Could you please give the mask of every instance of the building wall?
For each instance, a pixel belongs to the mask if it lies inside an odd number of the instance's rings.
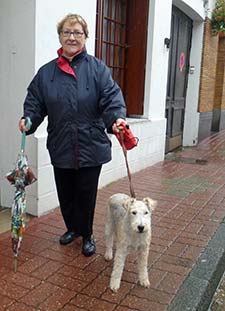
[[[11,169],[13,169],[16,161],[20,146],[21,138],[18,128],[18,121],[22,113],[22,105],[27,84],[33,74],[35,66],[34,56],[35,46],[35,39],[34,35],[35,29],[35,18],[34,9],[35,5],[34,1],[24,0],[19,1],[11,0],[1,0],[0,5],[0,35],[1,43],[0,56],[1,60],[0,65],[0,113],[1,117],[0,134],[0,144],[1,148],[0,163],[0,205],[11,207],[14,189],[8,182],[5,177],[6,173]],[[35,151],[35,146],[31,144],[31,149]],[[38,186],[34,184],[34,189]]]
[[[57,51],[60,46],[56,29],[57,22],[69,13],[77,13],[84,17],[88,24],[89,32],[89,37],[86,46],[89,53],[93,55],[95,47],[95,14],[92,13],[96,11],[96,0],[84,0],[74,5],[74,0],[55,1],[51,0],[35,0],[35,7],[36,24],[35,33],[35,72],[45,63],[52,59],[57,57]],[[54,180],[52,167],[46,145],[47,132],[46,130],[47,120],[45,120],[35,133],[31,139],[35,139],[35,143],[37,152],[36,167],[37,165],[37,178],[38,178],[36,195],[32,194],[32,188],[28,194],[29,203],[28,206],[28,210],[31,214],[40,215],[57,206],[58,206],[58,200]],[[54,12],[52,9],[54,1]]]
[[[26,95],[26,89],[32,78],[40,66],[58,56],[56,52],[59,47],[58,37],[56,29],[57,22],[67,13],[74,12],[82,15],[88,22],[90,33],[90,37],[87,42],[87,49],[90,54],[94,54],[95,42],[95,22],[96,0],[86,0],[80,1],[74,5],[74,0],[66,0],[62,1],[56,0],[2,0],[0,3],[0,11],[1,39],[3,43],[0,53],[1,59],[6,60],[0,64],[0,76],[5,78],[1,80],[0,86],[1,98],[0,112],[2,116],[5,116],[1,124],[3,129],[0,134],[1,154],[1,158],[0,167],[1,171],[0,180],[0,206],[11,207],[13,197],[14,189],[5,178],[5,174],[14,167],[19,150],[21,136],[18,129],[18,122],[22,114],[23,102]],[[36,183],[26,188],[28,200],[27,211],[32,214],[37,215],[41,214],[59,205],[58,204],[52,169],[48,153],[46,149],[46,120],[38,129],[34,135],[27,137],[26,142],[26,149],[28,156],[30,165],[38,179]]]
[[[214,101],[213,113],[212,122],[212,131],[219,131],[225,128],[225,86],[224,88],[225,82],[225,38],[223,37],[219,38],[218,45],[217,57],[216,76],[215,84]]]
[[[207,112],[212,111],[213,107],[215,87],[216,75],[217,56],[218,44],[218,36],[212,36],[212,30],[209,18],[206,22],[205,24],[204,39],[202,58],[202,62],[201,69],[202,69],[201,76],[201,80],[199,98],[199,112]]]
[[[225,107],[225,99],[224,95],[225,90],[224,86],[225,82],[225,38],[219,38],[218,47],[217,59],[216,74],[215,88],[214,97],[214,109],[224,109]]]
[[[202,62],[201,81],[199,93],[199,104],[198,109],[200,113],[199,131],[198,135],[198,139],[201,140],[209,136],[210,136],[212,127],[213,113],[214,99],[215,93],[216,71],[217,62],[218,42],[218,37],[212,35],[212,30],[211,26],[210,19],[207,18],[205,24],[204,37],[204,41],[202,57]]]

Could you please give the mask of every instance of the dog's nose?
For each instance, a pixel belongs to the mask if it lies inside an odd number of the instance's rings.
[[[138,228],[138,229],[141,234],[144,230],[144,226],[143,225],[139,225]]]

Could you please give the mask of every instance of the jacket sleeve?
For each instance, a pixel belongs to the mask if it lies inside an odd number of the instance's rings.
[[[43,98],[40,83],[40,77],[39,72],[38,72],[29,85],[27,91],[27,95],[24,102],[24,116],[22,117],[30,117],[32,123],[31,128],[28,132],[25,133],[28,135],[34,133],[39,125],[40,125],[47,113],[46,107]]]
[[[126,108],[124,100],[121,89],[118,85],[113,79],[110,72],[109,68],[102,63],[101,62],[100,77],[100,103],[99,101],[100,108],[102,112],[102,117],[106,127],[108,130],[108,132],[111,132],[111,128],[116,119],[121,118],[125,119],[126,117]]]

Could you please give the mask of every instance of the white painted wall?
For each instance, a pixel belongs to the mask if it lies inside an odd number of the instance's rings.
[[[0,144],[1,148],[0,159],[0,205],[11,207],[14,191],[14,187],[9,184],[5,177],[6,174],[9,170],[14,168],[18,153],[20,148],[21,138],[18,128],[18,121],[22,113],[22,105],[27,84],[34,72],[34,52],[35,48],[34,41],[35,22],[34,13],[34,2],[29,0],[1,0],[0,5],[0,38],[1,42],[0,59],[0,112],[1,117],[0,134]]]
[[[183,141],[183,146],[190,146],[197,145],[198,141],[199,117],[198,107],[199,93],[200,80],[201,68],[201,60],[203,39],[203,32],[204,28],[202,22],[194,22],[193,24],[192,41],[192,45],[190,57],[190,66],[194,67],[194,73],[190,74],[189,72],[186,100],[186,104],[184,120]]]
[[[170,24],[171,20],[172,0],[161,1],[153,0],[150,1],[149,18],[148,40],[147,53],[146,74],[145,95],[144,116],[153,121],[154,120],[163,120],[165,115],[165,109],[166,87],[167,83],[168,61],[169,52],[164,43],[164,38],[170,38]],[[160,16],[160,19],[156,18],[156,16]]]
[[[94,56],[96,5],[96,0],[85,0],[81,1],[67,0],[0,0],[0,10],[1,42],[7,42],[0,54],[1,58],[10,60],[10,67],[6,62],[0,65],[0,77],[7,77],[0,83],[1,99],[1,110],[3,118],[2,128],[6,128],[6,132],[1,131],[0,142],[3,150],[0,165],[2,176],[12,167],[20,142],[20,135],[17,128],[19,118],[22,112],[22,103],[26,93],[26,87],[40,66],[57,56],[56,51],[59,46],[56,28],[57,22],[67,13],[77,13],[83,16],[89,25],[90,37],[87,43],[87,51]],[[128,152],[128,159],[130,164],[131,172],[136,172],[164,159],[165,136],[166,128],[165,109],[168,63],[168,52],[164,44],[164,38],[170,37],[170,29],[172,0],[151,0],[149,13],[148,42],[144,107],[144,116],[140,119],[128,119],[134,134],[140,138],[139,146]],[[28,197],[28,212],[35,215],[40,215],[57,206],[58,203],[49,155],[46,149],[46,122],[44,122],[34,134],[28,138],[27,151],[30,163],[38,178],[37,182],[31,186],[27,187]],[[126,175],[127,173],[122,151],[116,139],[112,136],[113,150],[113,160],[104,166],[101,174],[99,188]],[[193,17],[197,18],[195,39],[196,47],[200,48],[201,36],[201,19],[203,13],[202,0],[183,1],[175,0],[176,4],[181,6]],[[188,94],[189,98],[188,111],[185,122],[196,128],[198,122],[196,109],[198,80],[197,74],[190,78]],[[4,206],[10,206],[12,198],[12,186],[8,185],[4,178],[0,176],[1,186],[1,193],[0,204]],[[199,54],[192,53],[192,62],[197,66]],[[197,136],[194,129],[192,134],[185,134],[189,140]],[[11,144],[6,138],[5,132],[11,138]],[[27,35],[18,37],[18,32]],[[190,101],[196,96],[194,103]],[[9,115],[12,121],[9,123]]]
[[[38,0],[36,3],[36,31],[35,36],[36,40],[35,59],[35,72],[44,64],[52,59],[57,57],[57,51],[60,46],[56,29],[57,24],[67,13],[75,13],[79,14],[88,22],[89,34],[89,38],[86,46],[89,53],[94,55],[95,41],[95,14],[92,13],[96,11],[96,1],[85,0],[76,4],[76,9],[74,5],[74,0],[59,1],[47,0]],[[46,138],[47,134],[46,129],[46,119],[33,136],[36,138],[37,150],[37,167],[38,187],[37,192],[38,202],[32,201],[28,206],[29,213],[40,215],[57,206],[58,206],[58,202],[54,180],[52,167],[50,163],[50,159],[46,147]],[[48,18],[46,18],[46,12],[48,12]],[[54,5],[54,10],[51,9]]]

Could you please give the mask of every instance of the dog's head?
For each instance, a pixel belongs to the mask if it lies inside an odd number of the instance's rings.
[[[131,227],[135,232],[142,233],[148,231],[150,231],[151,227],[151,214],[154,209],[155,209],[157,202],[154,200],[150,198],[145,198],[142,200],[138,200],[134,198],[129,198],[124,201],[123,206],[127,211]]]

